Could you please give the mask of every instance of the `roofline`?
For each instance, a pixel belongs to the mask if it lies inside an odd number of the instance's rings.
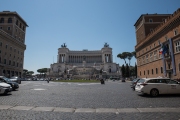
[[[13,14],[20,18],[25,24],[27,28],[28,27],[29,27],[24,19],[15,11],[0,11],[0,14]]]
[[[167,16],[168,15],[169,16],[173,14],[150,14],[146,13],[148,14],[142,14],[138,19],[134,25],[135,27],[136,25],[143,16],[158,16],[156,15],[161,16]]]

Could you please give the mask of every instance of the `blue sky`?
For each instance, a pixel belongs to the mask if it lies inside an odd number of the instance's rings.
[[[37,69],[44,68],[49,68],[52,63],[57,61],[58,48],[65,42],[70,50],[81,50],[85,49],[92,50],[100,50],[106,41],[113,49],[113,61],[120,64],[120,65],[124,64],[124,61],[116,57],[118,53],[127,52],[131,52],[135,50],[136,40],[134,24],[141,14],[145,14],[147,13],[152,14],[156,13],[161,14],[171,14],[179,8],[180,8],[180,0],[113,0],[0,0],[0,11],[4,11],[7,10],[11,11],[15,11],[26,21],[29,26],[26,30],[26,36],[25,43],[27,47],[25,51],[24,65],[24,69],[37,73]],[[130,64],[134,65],[137,60],[133,58]]]

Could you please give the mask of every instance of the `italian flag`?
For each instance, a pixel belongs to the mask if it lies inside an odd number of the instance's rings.
[[[159,51],[159,54],[162,54],[163,53],[163,49],[162,47]]]

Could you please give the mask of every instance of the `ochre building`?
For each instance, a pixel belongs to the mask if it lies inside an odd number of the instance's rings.
[[[136,44],[135,48],[137,60],[137,65],[138,77],[143,78],[148,77],[168,77],[174,79],[179,79],[180,77],[180,8],[179,8],[172,14],[142,14],[136,22],[134,26],[135,26],[136,34]]]
[[[23,20],[23,19],[17,12],[3,11],[4,12],[0,12],[0,76],[7,76],[5,77],[17,76],[22,77],[24,58],[24,51],[26,50],[25,39],[26,31],[26,27],[28,27],[27,23]]]

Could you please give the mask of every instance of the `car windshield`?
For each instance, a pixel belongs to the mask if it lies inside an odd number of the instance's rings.
[[[8,82],[11,82],[11,80],[5,77],[3,77],[4,80]]]
[[[141,79],[137,82],[140,83],[144,83],[146,81],[143,79]]]
[[[9,79],[15,79],[19,77],[16,76],[14,76]]]

